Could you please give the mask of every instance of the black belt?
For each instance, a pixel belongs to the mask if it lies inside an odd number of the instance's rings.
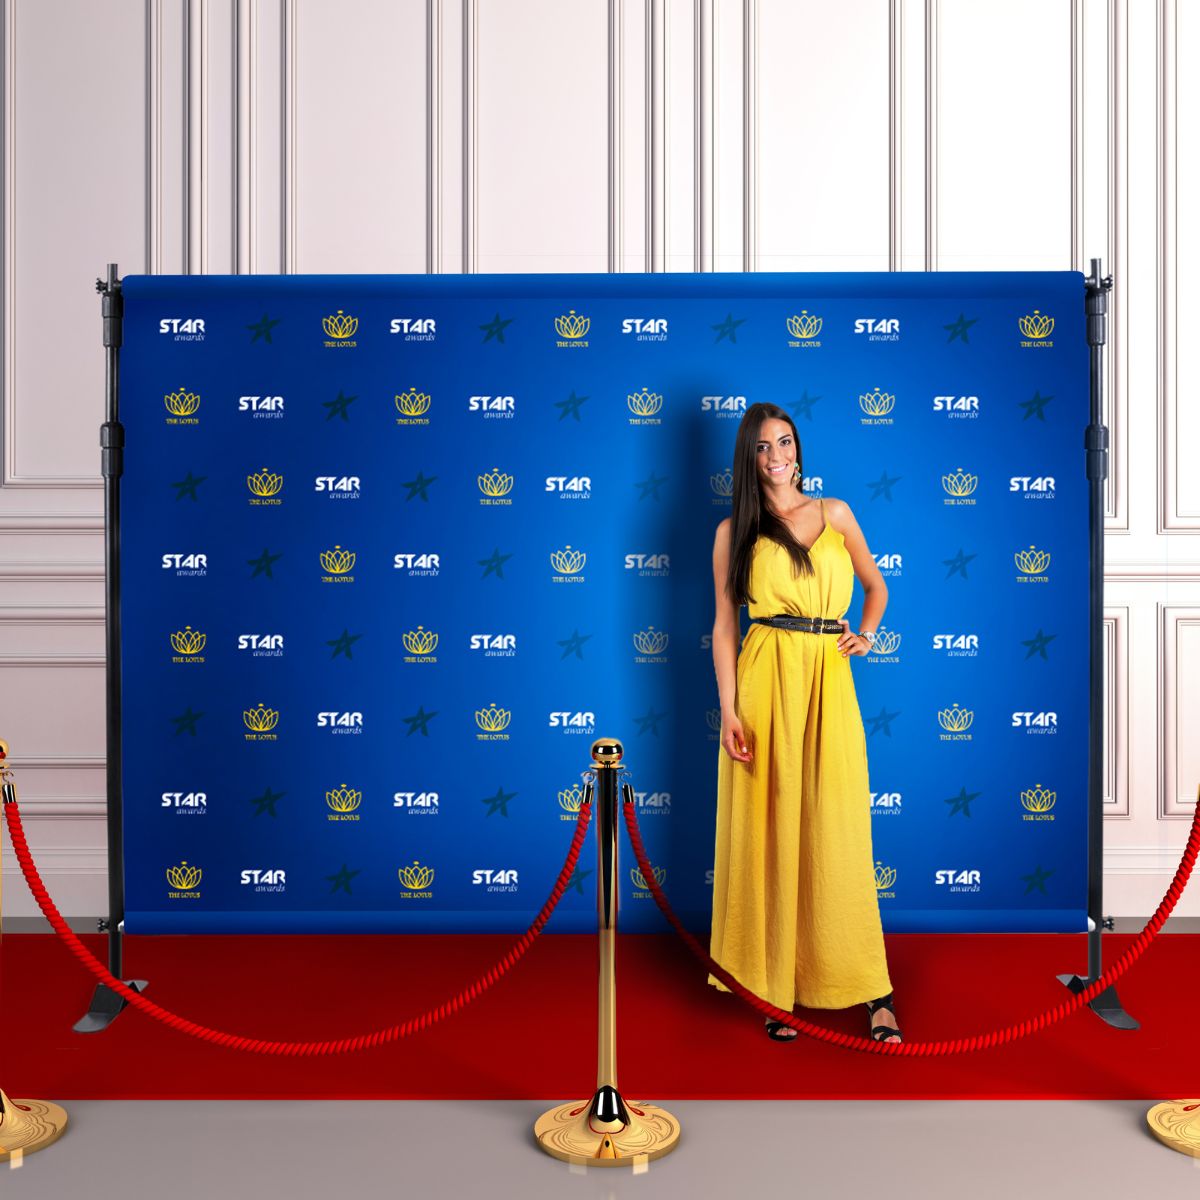
[[[790,630],[817,633],[843,633],[844,627],[839,620],[819,617],[779,614],[768,617],[751,618],[751,622]]]

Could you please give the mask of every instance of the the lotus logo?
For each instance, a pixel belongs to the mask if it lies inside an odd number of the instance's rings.
[[[1037,549],[1031,544],[1028,550],[1019,551],[1014,556],[1014,561],[1019,572],[1025,575],[1041,575],[1045,573],[1050,563],[1050,556],[1049,552]]]
[[[721,721],[720,710],[717,708],[711,708],[706,711],[706,723],[710,731],[719,735],[721,727]]]
[[[971,495],[975,490],[978,484],[978,476],[965,471],[961,468],[956,468],[955,472],[943,475],[941,481],[944,489],[951,497],[963,497]]]
[[[186,657],[194,657],[201,653],[206,643],[206,635],[198,631],[193,631],[189,624],[183,631],[177,631],[171,634],[170,641],[172,647],[178,655]]]
[[[558,790],[558,803],[564,814],[564,819],[567,819],[566,814],[577,816],[582,806],[583,798],[583,790],[579,784],[573,784],[570,788]]]
[[[415,631],[411,630],[404,633],[402,639],[404,647],[412,654],[422,656],[432,654],[438,645],[439,636],[436,632],[424,630],[423,626],[419,625]]]
[[[514,482],[514,477],[510,474],[502,472],[497,468],[493,468],[491,472],[478,475],[477,482],[480,490],[484,496],[490,498],[506,496],[511,492]]]
[[[411,866],[399,868],[398,875],[402,887],[411,891],[420,891],[427,890],[432,883],[434,876],[434,870],[427,866],[420,865],[418,860],[414,860]]]
[[[884,867],[881,861],[876,860],[874,870],[875,884],[878,891],[885,891],[890,889],[894,886],[897,876],[897,870],[893,867]]]
[[[581,573],[586,561],[586,552],[572,549],[568,544],[564,549],[551,552],[549,557],[553,570],[561,575],[577,575]]]
[[[731,498],[733,489],[733,475],[732,470],[728,468],[722,472],[710,474],[710,486],[715,498],[724,499]]]
[[[627,404],[630,411],[637,416],[643,417],[652,416],[660,412],[663,404],[663,396],[657,393],[653,393],[644,388],[639,392],[632,393],[627,396]]]
[[[938,711],[938,721],[941,727],[951,733],[963,733],[973,724],[974,710],[961,709],[956,702],[950,709],[943,709]]]
[[[188,864],[185,859],[179,865],[168,868],[165,873],[168,884],[174,891],[192,891],[196,889],[202,880],[202,869],[196,866]]]
[[[164,404],[169,415],[165,418],[167,424],[186,424],[191,425],[198,424],[198,418],[193,415],[198,409],[200,404],[200,394],[189,391],[182,385],[178,392],[164,394]]]
[[[424,415],[431,406],[431,394],[424,393],[413,387],[409,391],[395,395],[394,400],[398,412],[404,417],[418,417]]]
[[[864,413],[871,417],[884,417],[894,409],[896,395],[884,392],[876,387],[873,391],[859,395],[859,401],[860,407]]]
[[[560,337],[569,342],[577,342],[585,337],[590,327],[590,318],[577,314],[572,308],[567,315],[555,317],[555,328]]]
[[[877,635],[872,644],[870,654],[877,656],[892,655],[898,651],[902,635],[894,631],[885,631],[881,630],[877,631]]]
[[[335,315],[327,316],[322,321],[323,328],[327,336],[334,341],[344,342],[353,337],[358,327],[358,317],[347,315],[340,308]]]
[[[1024,315],[1018,319],[1019,331],[1028,339],[1034,341],[1043,341],[1049,337],[1053,330],[1055,322],[1053,317],[1041,313],[1036,308],[1032,315]]]
[[[356,553],[341,548],[339,543],[333,549],[321,552],[319,558],[321,566],[329,575],[338,576],[344,576],[353,569],[356,559]]]
[[[1034,788],[1024,790],[1020,793],[1022,806],[1031,813],[1046,813],[1054,806],[1056,799],[1056,793],[1037,784]]]
[[[247,486],[254,497],[268,497],[275,496],[283,487],[283,477],[280,473],[271,472],[265,467],[260,471],[246,477]]]
[[[268,709],[260,701],[256,708],[242,711],[244,723],[248,730],[257,733],[267,732],[276,728],[279,718],[279,710]]]
[[[326,802],[328,807],[333,813],[346,814],[355,812],[361,806],[362,794],[360,790],[351,789],[344,783],[337,788],[326,791]]]
[[[633,637],[634,646],[641,655],[662,655],[666,650],[670,636],[662,631],[656,631],[653,626],[649,626],[646,630],[635,633]]]
[[[511,710],[500,709],[493,702],[489,707],[475,711],[474,715],[477,726],[482,730],[488,733],[494,733],[505,729],[509,726],[511,719]]]
[[[650,891],[643,872],[638,867],[630,870],[630,878],[635,889]],[[653,871],[654,881],[661,887],[666,876],[666,867],[654,866]]]
[[[816,338],[820,333],[824,320],[818,316],[808,314],[807,310],[802,310],[801,314],[789,316],[786,322],[788,332],[796,340],[810,340]]]

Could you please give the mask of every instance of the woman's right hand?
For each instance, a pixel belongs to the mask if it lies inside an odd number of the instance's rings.
[[[722,720],[721,745],[734,761],[750,763],[753,758],[753,752],[749,745],[741,722],[735,714],[726,714]]]

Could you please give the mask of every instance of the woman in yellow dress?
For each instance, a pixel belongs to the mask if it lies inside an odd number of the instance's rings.
[[[734,451],[732,514],[717,527],[713,555],[716,608],[712,642],[721,713],[711,955],[745,987],[783,1010],[868,1005],[873,1038],[901,1040],[894,1013],[874,872],[865,734],[848,656],[867,653],[887,603],[887,588],[849,506],[844,501],[804,496],[801,446],[791,415],[774,404],[756,403],[748,407],[737,432]],[[860,632],[852,633],[845,619],[857,575],[865,594]],[[793,1040],[797,1031],[768,1018],[767,1033],[778,1040]],[[738,650],[738,607],[748,604],[751,624]],[[730,990],[710,973],[707,981],[722,991]]]

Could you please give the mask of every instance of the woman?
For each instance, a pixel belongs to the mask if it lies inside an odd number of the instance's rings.
[[[737,431],[734,452],[732,514],[717,527],[713,555],[716,610],[712,642],[721,713],[711,956],[748,988],[780,1008],[840,1008],[867,1003],[872,1038],[901,1040],[894,1012],[874,875],[865,736],[848,656],[867,653],[887,602],[887,587],[848,505],[841,500],[808,498],[801,489],[803,457],[791,415],[772,403],[755,403],[748,408]],[[861,632],[852,634],[845,619],[857,574],[865,593]],[[795,1029],[767,1018],[766,1032],[778,1041],[795,1039]],[[738,607],[748,603],[752,622],[738,652]],[[731,990],[709,973],[707,981],[723,991]]]

